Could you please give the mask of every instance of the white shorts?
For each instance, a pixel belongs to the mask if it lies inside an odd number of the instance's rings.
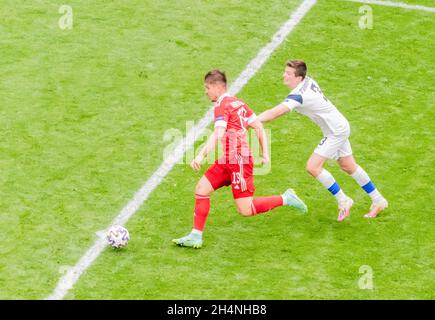
[[[348,135],[329,135],[321,139],[319,144],[313,152],[325,158],[337,160],[342,157],[352,155],[352,149],[350,144]]]

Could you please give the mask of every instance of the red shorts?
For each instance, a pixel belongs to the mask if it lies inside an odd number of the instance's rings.
[[[253,196],[255,190],[253,176],[253,167],[254,167],[252,158],[250,156],[248,163],[240,164],[221,163],[221,159],[215,161],[204,174],[211,184],[214,190],[216,190],[224,186],[228,186],[231,184],[234,199]],[[245,183],[243,183],[241,177],[243,176]],[[244,186],[247,190],[242,190]]]

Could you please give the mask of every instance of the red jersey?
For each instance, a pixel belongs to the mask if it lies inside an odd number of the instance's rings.
[[[225,159],[226,163],[237,163],[238,159],[242,158],[244,163],[247,163],[252,156],[249,147],[246,134],[249,124],[256,120],[256,114],[241,100],[231,96],[226,93],[217,100],[215,105],[214,114],[215,127],[220,126],[226,128],[226,132],[222,139],[222,143],[224,154],[223,159]]]

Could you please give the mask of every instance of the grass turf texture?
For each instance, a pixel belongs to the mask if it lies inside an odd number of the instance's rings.
[[[126,250],[114,251],[108,248],[83,276],[69,295],[68,299],[290,299],[312,298],[391,299],[433,298],[434,285],[432,195],[434,191],[429,175],[433,166],[432,150],[434,93],[428,86],[434,79],[430,40],[424,31],[434,29],[433,13],[374,6],[374,30],[359,30],[358,25],[358,3],[322,2],[317,4],[258,74],[238,96],[246,101],[257,113],[280,102],[288,90],[281,84],[282,64],[289,57],[303,58],[326,94],[349,119],[352,129],[351,140],[356,158],[390,202],[390,209],[371,222],[362,218],[371,203],[354,181],[339,171],[336,165],[327,166],[346,192],[357,201],[349,219],[342,223],[336,223],[336,205],[327,191],[305,173],[305,162],[322,136],[318,128],[306,118],[291,114],[268,125],[272,132],[272,172],[256,178],[257,195],[278,194],[291,185],[308,204],[311,213],[305,217],[288,208],[280,208],[268,214],[246,219],[237,215],[229,189],[223,189],[212,195],[212,207],[205,231],[203,250],[191,250],[173,246],[170,240],[188,232],[192,226],[193,188],[200,176],[185,165],[177,165],[127,225],[132,239]],[[57,28],[57,7],[38,1],[37,6],[13,8],[0,32],[6,36],[0,95],[4,106],[1,119],[3,129],[2,190],[2,236],[0,280],[0,298],[42,298],[49,294],[58,280],[60,267],[74,264],[94,240],[94,231],[105,228],[162,160],[162,135],[167,128],[184,129],[184,121],[200,119],[209,105],[202,94],[202,74],[210,68],[218,66],[226,70],[232,80],[286,19],[295,3],[277,2],[273,6],[232,3],[229,7],[208,3],[195,12],[188,2],[177,3],[171,11],[163,4],[93,6],[83,3],[74,4],[75,23],[73,31],[63,32]],[[374,290],[358,289],[359,267],[367,264],[374,270]],[[28,24],[18,19],[18,15],[29,17]]]
[[[161,140],[166,130],[173,128],[184,130],[186,120],[202,116],[210,104],[204,96],[202,78],[210,68],[219,66],[234,74],[240,73],[251,57],[265,43],[295,7],[296,2],[278,1],[273,5],[232,2],[226,3],[181,1],[173,2],[138,1],[102,3],[73,2],[73,30],[62,30],[58,27],[59,5],[44,1],[22,3],[2,2],[0,34],[2,53],[0,89],[2,138],[1,181],[1,198],[0,298],[43,298],[53,290],[63,270],[76,262],[95,239],[95,231],[104,229],[158,166],[162,160],[164,144]]]

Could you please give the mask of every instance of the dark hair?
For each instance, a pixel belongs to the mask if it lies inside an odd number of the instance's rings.
[[[216,69],[209,71],[205,76],[204,81],[210,83],[222,82],[222,83],[226,84],[227,82],[225,72],[222,71],[217,69]]]
[[[295,69],[295,76],[300,76],[304,79],[306,75],[307,71],[307,67],[305,62],[301,60],[290,60],[286,62],[286,66],[290,67]]]

